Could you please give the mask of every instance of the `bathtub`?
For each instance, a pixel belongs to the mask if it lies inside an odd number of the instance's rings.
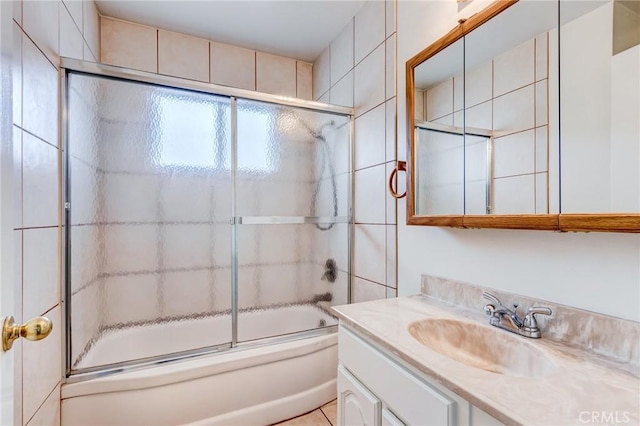
[[[285,342],[247,348],[239,347],[206,355],[168,362],[62,385],[61,419],[63,425],[167,425],[188,424],[227,425],[265,425],[278,422],[304,413],[336,398],[337,346],[337,332],[327,333]],[[99,360],[102,339],[123,350],[136,350],[136,356],[151,356],[171,347],[174,343],[158,338],[165,327],[184,327],[184,335],[193,335],[192,329],[201,329],[203,324],[228,323],[217,318],[144,326],[145,333],[136,337],[134,328],[119,333],[115,330],[102,336],[87,355],[86,360]],[[336,320],[313,305],[247,312],[245,324],[255,323],[251,330],[259,336],[265,324],[278,324],[278,334],[286,334],[290,328],[308,323],[311,329],[319,324],[334,325]],[[140,344],[141,335],[150,341]],[[107,359],[114,354],[101,354]],[[149,327],[159,328],[149,332]]]

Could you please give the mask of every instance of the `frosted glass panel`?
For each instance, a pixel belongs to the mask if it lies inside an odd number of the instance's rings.
[[[73,369],[82,369],[228,343],[231,339],[231,239],[230,100],[224,97],[79,74],[70,74],[68,84],[69,137],[68,148],[70,213],[69,222],[71,310],[71,361]]]
[[[238,100],[238,198],[237,211],[239,216],[347,216],[347,205],[349,144],[348,117],[291,107],[245,100]]]
[[[416,213],[420,215],[451,215],[464,213],[464,136],[457,134],[417,128],[416,157],[417,161],[416,170]]]
[[[238,227],[237,235],[238,241],[238,340],[244,341],[287,334],[337,324],[336,320],[328,314],[328,307],[347,303],[348,273],[348,224],[321,225],[304,224],[300,225],[245,225]]]

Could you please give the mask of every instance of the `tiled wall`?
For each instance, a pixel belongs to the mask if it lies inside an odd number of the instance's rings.
[[[59,424],[59,386],[62,373],[61,308],[60,304],[59,255],[60,251],[59,156],[61,148],[58,133],[58,109],[59,81],[57,69],[60,55],[92,61],[99,57],[98,13],[94,1],[14,1],[14,60],[13,75],[15,184],[17,189],[15,230],[20,246],[17,252],[21,258],[17,286],[23,290],[22,312],[14,313],[18,322],[43,314],[53,321],[53,332],[48,338],[40,342],[17,341],[13,348],[22,353],[16,388],[16,397],[19,408],[15,418],[17,424]]]
[[[309,100],[311,96],[312,82],[312,64],[293,59],[225,44],[103,16],[101,20],[101,55],[100,62],[107,64],[222,85]]]
[[[395,1],[381,1],[369,0],[314,62],[313,71],[313,98],[318,101],[347,106],[355,108],[356,118],[355,124],[354,227],[352,278],[352,300],[356,302],[396,296],[396,201],[386,191],[386,180],[395,165],[396,155],[396,93],[395,62],[396,34]]]
[[[545,33],[527,41],[465,73],[466,84],[462,84],[462,74],[454,76],[421,93],[417,93],[416,99],[424,101],[416,110],[416,119],[452,126],[487,130],[493,133],[492,214],[548,214],[548,83],[548,44],[549,34]],[[466,198],[466,214],[486,214],[484,198],[484,179],[472,181],[468,179],[464,190]],[[487,151],[474,150],[467,136],[465,164],[483,164]],[[458,153],[452,156],[451,161],[462,159],[461,147]],[[464,90],[466,124],[463,122],[463,86]],[[437,190],[431,187],[428,195],[437,197]],[[448,213],[463,213],[459,208],[452,209]],[[452,163],[449,170],[457,166]],[[467,177],[471,170],[467,166]]]

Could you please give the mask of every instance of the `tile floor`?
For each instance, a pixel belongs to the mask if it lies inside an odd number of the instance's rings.
[[[334,400],[313,411],[283,422],[277,424],[277,426],[337,426],[337,400]]]

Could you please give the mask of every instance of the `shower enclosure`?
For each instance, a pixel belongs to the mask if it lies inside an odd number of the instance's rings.
[[[350,275],[352,117],[349,109],[296,100],[85,63],[65,60],[62,73],[65,108],[64,184],[67,363],[67,375],[96,372],[261,344],[334,331],[337,321],[327,312],[330,306],[349,302]]]

